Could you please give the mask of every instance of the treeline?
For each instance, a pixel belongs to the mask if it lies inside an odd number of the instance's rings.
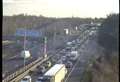
[[[29,29],[34,28],[32,29],[37,28],[43,27],[41,26],[44,25],[44,26],[53,22],[54,21],[56,20],[53,18],[49,18],[51,19],[40,16],[40,17],[35,16],[31,16],[27,15],[27,16],[23,14],[20,15],[8,16],[3,16],[3,32],[2,30],[4,36],[5,35],[13,35],[17,28],[24,28],[25,27]]]
[[[101,56],[100,57],[96,59],[97,60],[93,63],[92,70],[92,81],[90,82],[102,82],[100,81],[105,82],[119,82],[119,56],[118,51],[119,53],[118,49],[119,41],[119,14],[112,14],[108,15],[106,19],[103,21],[98,33],[99,34],[98,37],[98,41],[101,46],[104,47],[104,53],[99,55]]]
[[[25,27],[29,29],[37,29],[44,28],[55,22],[59,22],[60,21],[65,22],[71,25],[72,26],[77,26],[83,23],[90,23],[92,21],[96,21],[98,22],[104,19],[101,18],[101,19],[94,18],[96,19],[88,18],[80,18],[76,17],[66,18],[54,18],[50,17],[38,16],[34,16],[21,14],[19,15],[7,16],[3,16],[3,25],[2,29],[3,28],[2,32],[3,36],[12,35],[14,34],[17,28],[23,28]]]
[[[118,48],[119,42],[118,44],[119,38],[119,14],[110,14],[103,22],[99,30],[99,34],[98,39],[99,44],[105,48],[105,52],[108,54],[112,54],[110,53],[115,52],[117,51],[118,53]]]

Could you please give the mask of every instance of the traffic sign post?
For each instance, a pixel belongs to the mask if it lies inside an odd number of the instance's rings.
[[[44,56],[46,59],[47,55],[46,51],[47,45],[47,37],[45,37],[44,40]]]
[[[26,26],[25,28],[25,32],[24,36],[25,34],[24,39],[24,55],[25,55],[26,45]],[[24,57],[24,68],[25,66],[25,56]]]

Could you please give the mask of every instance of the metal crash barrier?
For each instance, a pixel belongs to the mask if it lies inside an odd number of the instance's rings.
[[[27,69],[29,72],[29,70],[33,70],[32,66],[33,67],[35,67],[49,59],[51,57],[47,57],[45,58],[41,57],[31,63],[20,69],[8,76],[4,79],[3,78],[2,82],[14,82],[16,80],[13,80],[17,78],[18,75],[19,77],[22,73],[23,75],[25,71],[26,73]],[[22,77],[23,76],[21,76],[21,77]],[[18,79],[19,79],[19,78],[18,77]]]

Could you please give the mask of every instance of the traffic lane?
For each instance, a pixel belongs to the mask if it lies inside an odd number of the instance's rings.
[[[18,53],[9,58],[1,60],[6,63],[14,60],[18,59],[18,60],[22,58],[21,55],[21,53],[19,51]],[[17,61],[16,60],[16,62],[17,62]]]
[[[86,67],[80,66],[82,67],[76,66],[72,72],[73,73],[69,76],[74,76],[72,77],[79,75],[80,75],[84,72],[85,68]],[[68,71],[68,75],[70,73],[72,68],[67,68]]]
[[[69,77],[66,82],[79,82],[81,79],[82,74],[83,75],[85,68],[83,67],[76,67],[72,72],[72,73]],[[66,81],[66,78],[65,79]]]
[[[80,78],[82,75],[85,69],[85,64],[86,66],[85,62],[83,62],[79,61],[75,67],[74,69],[73,68],[66,68],[68,69],[68,73],[65,79],[66,81],[67,82],[79,82],[81,78]],[[72,73],[69,75],[70,72]],[[73,71],[70,70],[72,70],[73,69]],[[68,74],[69,76],[68,78]],[[75,65],[75,64],[74,63],[74,65]]]
[[[38,49],[38,48],[37,48]],[[35,51],[35,50],[34,50]],[[38,51],[38,50],[37,51]]]
[[[18,54],[14,56],[7,60],[3,60],[3,61],[2,65],[4,70],[3,69],[3,73],[5,71],[10,71],[15,69],[15,68],[20,66],[24,64],[24,59],[22,58],[20,53],[18,53]],[[35,55],[31,54],[32,56],[32,57],[28,59],[26,59],[27,64],[29,62],[31,62],[31,58],[32,58],[33,61],[36,57],[37,58],[41,56],[40,53],[38,57],[37,52],[36,50],[34,54]],[[33,51],[37,49],[38,46],[34,46],[36,47],[31,48],[31,51],[33,48]]]
[[[24,60],[22,57],[21,59],[19,55],[17,58],[9,59],[11,60],[3,61],[3,63],[2,68],[5,69],[1,72],[6,75],[7,75],[19,69],[20,69],[20,66],[21,68],[24,64]],[[32,59],[26,59],[26,64],[32,62],[31,60],[34,60],[41,56],[42,58],[43,55],[42,54],[38,54],[38,48],[35,49],[34,47],[35,51],[33,56],[32,54]],[[33,51],[34,51],[34,50],[33,49]]]
[[[14,56],[9,59],[10,60],[4,61],[2,68],[5,69],[3,71],[3,75],[4,73],[8,74],[5,72],[9,72],[7,73],[12,72],[18,69],[22,66],[23,66],[24,61],[22,61],[24,60],[19,57],[22,55],[18,54]],[[43,55],[43,45],[37,45],[35,46],[30,49],[29,49],[31,53],[32,57],[33,58],[37,58],[41,56],[42,53]],[[26,62],[30,62],[31,61],[26,60]],[[50,44],[50,42],[47,43]],[[50,52],[55,52],[53,51],[52,51]]]
[[[5,49],[5,50],[9,49],[10,51],[10,49],[15,50],[13,54],[9,56],[9,54],[7,57],[3,58],[4,61],[7,60],[13,59],[19,57],[20,55],[20,53],[22,46],[23,45],[20,41],[19,44],[17,41],[15,44],[9,45],[10,46]],[[32,47],[32,46],[30,46],[34,44],[28,44],[30,45],[29,48],[27,43],[26,46],[26,47],[28,50],[33,48]],[[20,49],[16,51],[17,47],[15,46],[18,45],[18,47],[21,47],[21,48],[18,48]],[[34,47],[35,46],[33,46],[33,47]],[[4,49],[3,48],[3,50],[4,50]]]
[[[81,55],[79,57],[80,59],[78,63],[75,68],[74,68],[72,72],[71,71],[72,68],[68,68],[68,74],[71,72],[70,76],[68,77],[67,82],[73,82],[74,81],[75,82],[80,81],[80,76],[82,76],[83,72],[84,72],[86,63],[87,63],[87,59],[83,59],[86,58],[83,56],[85,56],[81,51]],[[75,65],[75,64],[76,63],[72,64]],[[83,62],[83,60],[84,60],[84,61]]]
[[[2,72],[4,73],[3,74],[5,73],[3,72],[7,71],[12,72],[18,69],[16,68],[22,66],[24,62],[22,61],[24,60],[19,60],[23,62],[14,61],[17,59],[12,59],[14,60],[9,61],[9,63],[6,62],[3,66],[4,69],[6,70]],[[12,64],[16,65],[11,68],[10,65]],[[34,47],[34,49],[37,51],[35,53],[37,54],[38,50],[36,50],[40,48],[35,49]],[[35,54],[33,58],[37,57],[38,59],[38,56],[36,55]],[[6,69],[6,68],[10,68],[11,69]],[[5,64],[7,67],[4,66]],[[29,60],[28,62],[30,62]],[[34,50],[33,49],[33,51],[34,51]],[[39,56],[40,58],[40,55]]]
[[[14,72],[16,69],[17,68],[21,65],[22,65],[23,61],[17,61],[17,64],[16,61],[12,61],[8,62],[2,65],[2,70],[3,68],[2,73],[6,75],[4,76],[6,76]]]
[[[20,60],[17,59],[15,60],[4,63],[3,61],[2,66],[2,70],[3,68],[2,73],[3,74],[5,74],[5,77],[10,74],[19,69],[23,67],[24,63],[24,59],[18,59]],[[30,63],[30,62],[36,60],[34,59],[26,59],[25,63],[26,65]],[[16,61],[17,61],[17,62],[16,63]]]
[[[87,47],[92,46],[94,47],[92,48],[96,48],[98,46],[91,44],[91,41],[87,41],[89,42],[85,45],[86,44],[83,45],[84,49],[81,51],[84,51],[80,53],[82,53],[80,56],[80,61],[77,65],[77,68],[76,66],[69,78],[67,82],[76,82],[80,81],[80,77],[82,77],[84,70],[85,72],[86,66],[88,63],[89,65],[89,61],[93,56],[94,55],[96,54],[96,50],[94,49],[92,49],[93,54],[92,52],[91,54],[91,49]],[[80,63],[84,64],[82,65],[82,67]],[[80,68],[81,66],[82,68],[83,69]],[[85,47],[86,45],[86,49]],[[83,65],[84,65],[84,66],[83,67]]]
[[[43,46],[43,44],[38,45],[40,44],[36,45],[33,47],[27,50],[30,50],[32,57],[39,57],[41,53],[42,55],[44,50],[42,49],[44,49]],[[13,60],[22,56],[20,54],[19,52],[18,54],[10,58],[9,60],[12,60],[13,58]],[[47,49],[50,50],[51,50],[51,43],[54,41],[50,40],[49,40],[47,44],[48,45],[49,45]],[[60,43],[60,41],[58,42],[57,40],[57,43]],[[63,44],[62,42],[61,45]],[[50,48],[49,49],[49,47],[50,47]],[[52,50],[52,52],[53,52],[53,51]],[[4,60],[3,59],[3,61],[4,61]]]
[[[33,81],[35,81],[36,80],[38,76],[32,75]],[[56,56],[57,56],[57,55],[56,54]]]

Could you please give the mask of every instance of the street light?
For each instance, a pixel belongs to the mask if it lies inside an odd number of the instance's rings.
[[[44,37],[44,56],[46,59],[47,55],[46,51],[47,45],[47,37]]]
[[[65,28],[67,29],[63,29],[65,30],[66,37],[69,33],[69,29]],[[67,40],[68,42],[68,37]]]
[[[53,41],[53,46],[55,49],[56,39],[56,27],[55,25],[54,30]]]
[[[25,32],[24,36],[25,34],[24,39],[24,54],[23,52],[24,56],[24,67],[25,65],[25,56],[26,44],[26,26],[25,28]]]
[[[25,59],[30,57],[31,56],[29,51],[27,50],[26,49],[26,27],[25,29],[25,33],[24,36],[25,34],[24,39],[24,49],[21,53],[21,57],[25,58],[24,59],[24,68],[25,66]]]

